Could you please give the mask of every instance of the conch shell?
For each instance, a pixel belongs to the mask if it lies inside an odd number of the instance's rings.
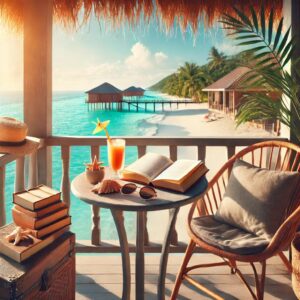
[[[121,189],[121,185],[115,180],[111,179],[105,179],[100,183],[94,186],[95,187],[91,190],[94,192],[98,194],[106,194],[115,193],[119,193]]]

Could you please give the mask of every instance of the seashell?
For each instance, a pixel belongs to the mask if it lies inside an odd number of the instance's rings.
[[[115,180],[111,179],[105,179],[100,183],[93,187],[92,191],[99,194],[106,194],[115,193],[119,193],[121,189],[121,185]]]
[[[31,238],[32,240],[33,236],[31,235],[32,233],[33,232],[29,229],[24,229],[18,226],[17,226],[15,230],[13,232],[6,236],[7,241],[11,243],[11,242],[15,242],[12,244],[17,245],[23,240],[25,240]]]

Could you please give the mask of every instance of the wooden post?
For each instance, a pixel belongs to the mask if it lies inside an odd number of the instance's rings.
[[[45,138],[52,134],[52,15],[53,7],[52,0],[45,0],[41,1],[31,0],[27,0],[24,6],[24,120],[27,124],[29,128],[29,135],[35,136],[41,138]],[[38,152],[38,163],[39,175],[38,182],[51,185],[52,177],[51,149],[44,148]]]
[[[234,90],[232,96],[233,97],[232,99],[233,103],[232,104],[233,108],[232,106],[233,112],[233,116],[235,119],[236,112],[235,105],[235,101],[236,93]]]
[[[223,111],[226,112],[226,92],[224,89],[223,94]]]
[[[292,62],[298,59],[300,55],[300,42],[299,38],[300,18],[300,2],[297,0],[285,0],[284,2],[284,11],[283,13],[285,17],[286,14],[290,15],[291,33],[292,36],[296,36],[296,47],[293,54],[292,58]],[[297,116],[297,114],[294,108],[295,107],[291,107],[291,115],[292,121],[294,121],[295,122],[297,127],[300,128],[300,121]],[[299,141],[294,133],[290,131],[290,138],[292,142],[299,144]],[[291,66],[291,73],[292,75],[296,75],[299,64],[296,66],[292,63]],[[299,86],[300,82],[299,76],[294,76],[298,80],[298,84]],[[300,94],[298,91],[298,101],[300,101]],[[286,12],[285,10],[287,9],[290,11]]]

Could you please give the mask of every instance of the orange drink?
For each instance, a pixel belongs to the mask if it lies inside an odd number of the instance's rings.
[[[116,175],[122,170],[124,166],[125,154],[125,140],[123,139],[109,139],[107,140],[108,154],[108,159],[110,167]]]

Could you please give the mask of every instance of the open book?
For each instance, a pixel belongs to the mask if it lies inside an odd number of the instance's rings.
[[[205,175],[208,170],[202,161],[182,159],[174,162],[167,157],[166,156],[154,153],[148,153],[124,169],[121,176],[122,180],[132,181],[148,185],[150,183],[157,187],[169,189],[181,192],[185,192],[190,187],[202,176]]]

